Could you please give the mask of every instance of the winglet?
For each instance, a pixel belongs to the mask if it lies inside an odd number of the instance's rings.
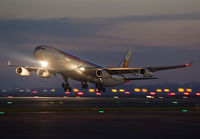
[[[187,67],[191,66],[194,62],[195,61],[192,61],[186,64],[184,65]]]

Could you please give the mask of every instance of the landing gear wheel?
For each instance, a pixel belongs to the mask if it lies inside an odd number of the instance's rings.
[[[72,88],[70,87],[66,88],[64,88],[64,91],[67,92],[71,92],[72,90]]]
[[[86,82],[81,82],[82,88],[83,89],[88,89],[88,83]]]
[[[61,86],[63,88],[65,88],[65,83],[62,83]]]
[[[72,89],[69,85],[69,84],[62,83],[61,87],[62,85],[62,89],[63,87],[65,92],[69,92],[73,90]]]

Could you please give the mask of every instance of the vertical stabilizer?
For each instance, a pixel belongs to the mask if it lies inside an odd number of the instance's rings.
[[[130,60],[130,58],[132,54],[132,50],[130,49],[123,58],[119,66],[125,68],[127,68]]]

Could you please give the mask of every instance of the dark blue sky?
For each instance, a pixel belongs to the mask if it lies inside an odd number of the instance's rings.
[[[49,79],[42,79],[38,77],[33,73],[31,77],[26,78],[20,77],[15,74],[15,69],[6,67],[8,58],[15,64],[24,65],[37,65],[32,54],[35,47],[40,44],[48,44],[64,50],[73,52],[77,55],[84,57],[103,65],[108,66],[117,66],[126,51],[131,48],[134,52],[131,61],[131,67],[169,65],[186,63],[195,59],[195,64],[191,67],[187,69],[183,69],[159,72],[154,74],[162,79],[155,81],[139,81],[135,84],[168,83],[176,83],[199,82],[200,60],[200,11],[197,6],[200,2],[193,0],[189,3],[184,0],[177,0],[165,2],[157,0],[153,0],[146,2],[145,0],[137,1],[126,0],[122,2],[110,0],[106,1],[102,0],[101,2],[86,0],[62,1],[56,2],[51,0],[31,1],[19,0],[13,4],[10,0],[0,2],[0,84],[0,88],[19,87],[26,86],[27,88],[32,87],[58,87],[63,80],[60,76]],[[69,8],[65,9],[63,5]]]

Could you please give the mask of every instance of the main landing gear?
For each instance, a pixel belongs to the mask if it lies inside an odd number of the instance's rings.
[[[63,88],[65,92],[69,92],[73,90],[72,89],[69,85],[69,83],[64,83],[63,81],[62,85],[62,89]]]
[[[69,84],[68,79],[68,78],[69,77],[63,76],[63,78],[65,82],[65,84],[63,81],[62,85],[61,85],[65,92],[69,92],[73,90],[72,89]]]
[[[82,88],[83,89],[88,89],[88,82],[81,82]]]
[[[102,91],[103,92],[107,91],[106,90],[103,86],[102,84],[96,84],[96,87],[99,93],[100,92]]]

